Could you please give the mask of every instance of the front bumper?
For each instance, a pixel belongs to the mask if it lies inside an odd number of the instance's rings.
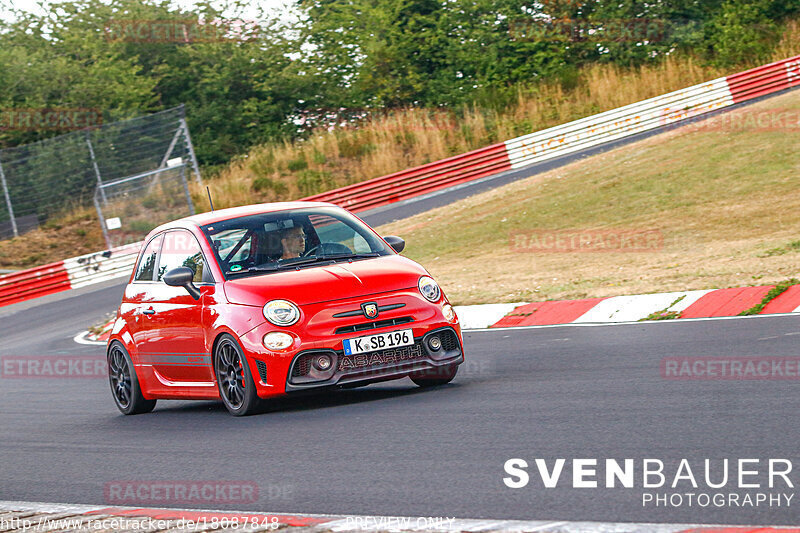
[[[400,378],[416,372],[423,372],[464,362],[463,349],[459,336],[453,327],[447,326],[428,331],[424,335],[414,338],[415,344],[398,348],[381,350],[348,356],[341,350],[321,349],[313,349],[300,352],[293,359],[286,380],[286,392],[306,390],[315,388],[362,384]],[[313,364],[314,359],[324,354],[332,359],[333,363],[328,371],[320,371]],[[439,350],[433,350],[428,343],[429,339],[437,335],[443,343]]]
[[[428,370],[463,361],[463,351],[458,319],[449,320],[444,316],[443,306],[448,303],[445,298],[434,304],[424,299],[415,287],[407,290],[301,306],[301,320],[289,328],[277,328],[266,321],[239,337],[255,381],[257,394],[263,399],[293,391],[390,379],[399,378],[413,372]],[[420,346],[422,357],[407,357],[402,353],[394,360],[364,368],[359,365],[339,370],[339,362],[343,356],[343,339],[412,328],[415,344],[421,343],[431,331],[447,328],[456,333],[459,354],[444,361]],[[334,361],[336,374],[325,379],[292,380],[296,360],[307,353],[327,353]],[[263,336],[272,331],[284,331],[294,337],[295,342],[290,348],[280,351],[267,350],[262,343]],[[364,316],[361,305],[372,302],[379,307],[379,316],[372,321]]]

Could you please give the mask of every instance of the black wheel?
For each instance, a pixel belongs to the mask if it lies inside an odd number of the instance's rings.
[[[156,400],[148,400],[143,396],[131,358],[122,344],[114,341],[109,348],[107,357],[108,361],[109,380],[114,400],[119,410],[126,415],[142,414],[150,412],[156,407]]]
[[[232,336],[225,334],[218,340],[214,353],[214,365],[220,396],[225,406],[233,416],[244,416],[256,413],[262,404],[256,393],[255,385],[247,363],[238,344]]]
[[[458,370],[458,365],[453,364],[421,372],[414,373],[410,375],[411,380],[417,385],[421,387],[428,387],[442,385],[449,383],[455,378]]]

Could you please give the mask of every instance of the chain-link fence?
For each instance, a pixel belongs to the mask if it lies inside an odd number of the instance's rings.
[[[181,164],[116,180],[98,186],[93,199],[100,218],[106,242],[109,248],[140,241],[155,227],[168,221],[194,214],[194,209],[188,187],[186,165]]]
[[[0,186],[4,195],[0,200],[0,238],[9,238],[36,228],[50,218],[80,207],[92,207],[95,192],[106,190],[100,185],[167,167],[170,161],[190,162],[197,181],[200,176],[184,115],[184,106],[179,106],[159,113],[70,133],[26,145],[0,150]]]

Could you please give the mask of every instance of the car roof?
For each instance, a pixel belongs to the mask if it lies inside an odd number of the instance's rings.
[[[192,226],[203,226],[234,218],[251,215],[305,208],[312,208],[329,207],[339,208],[334,204],[323,202],[314,202],[297,201],[293,202],[280,202],[257,204],[242,206],[211,211],[182,218],[162,225],[153,230],[153,233],[172,228],[184,228]]]

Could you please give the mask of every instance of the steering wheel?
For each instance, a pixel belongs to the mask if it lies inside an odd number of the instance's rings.
[[[313,256],[311,255],[316,255],[315,251],[323,249],[323,244],[319,244],[302,253],[299,257],[304,257],[302,258]]]
[[[304,252],[300,257],[309,257],[316,254],[318,251],[325,255],[332,254],[330,255],[351,254],[353,253],[351,249],[344,245],[339,243],[325,242],[326,243],[321,243]]]

